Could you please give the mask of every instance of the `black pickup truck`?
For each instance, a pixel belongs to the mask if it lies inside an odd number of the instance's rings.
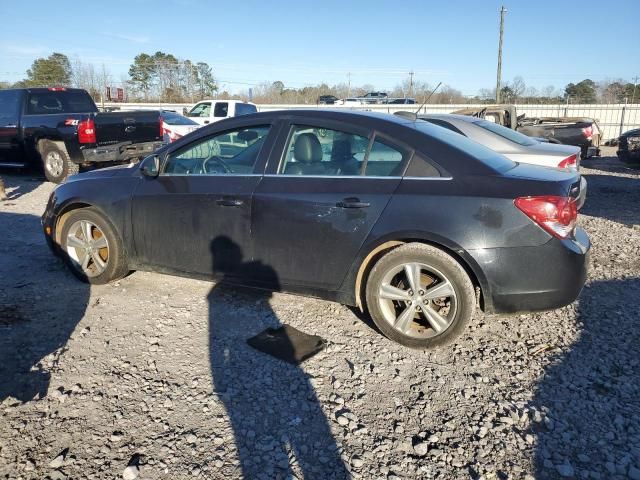
[[[46,179],[55,183],[61,183],[70,175],[77,173],[81,165],[122,163],[134,161],[148,155],[162,145],[162,119],[159,111],[140,111],[99,113],[94,101],[85,90],[69,88],[29,88],[0,90],[0,166],[26,167],[32,165],[43,165]]]

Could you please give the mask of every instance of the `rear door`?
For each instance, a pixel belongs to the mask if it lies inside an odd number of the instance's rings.
[[[390,142],[369,130],[339,123],[309,120],[297,121],[286,125],[269,161],[267,173],[254,192],[252,222],[254,260],[275,270],[279,284],[283,286],[334,291],[338,289],[361,246],[399,184],[404,167],[411,152]]]
[[[240,269],[252,257],[250,235],[251,197],[259,181],[274,134],[270,122],[232,127],[200,137],[185,145],[177,147],[167,153],[158,178],[143,177],[132,198],[132,225],[136,252],[141,263],[165,269],[205,275],[224,275],[232,278],[239,275]]]
[[[19,123],[23,94],[21,90],[0,90],[0,164],[17,165],[22,165],[26,160],[22,158],[19,140]]]

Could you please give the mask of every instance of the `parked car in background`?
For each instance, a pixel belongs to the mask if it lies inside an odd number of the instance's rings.
[[[396,98],[394,99],[390,99],[386,102],[389,104],[416,104],[416,100],[412,98]]]
[[[365,104],[362,100],[362,99],[356,97],[352,97],[350,98],[340,99],[335,102],[335,105],[346,106],[361,106]]]
[[[196,104],[189,110],[183,111],[184,115],[199,124],[204,125],[216,122],[228,118],[255,113],[257,112],[257,106],[252,103],[239,100],[204,100]]]
[[[640,164],[640,129],[633,129],[622,134],[618,139],[618,144],[617,155],[620,160],[625,163],[636,164]]]
[[[163,140],[166,144],[177,140],[183,136],[201,127],[202,126],[191,119],[172,111],[164,110],[161,112],[163,135]]]
[[[46,178],[53,183],[63,182],[68,176],[77,173],[81,165],[105,165],[135,161],[146,156],[162,145],[162,129],[159,110],[99,112],[92,98],[84,89],[60,88],[37,88],[0,90],[0,166],[23,167],[38,165],[43,167]]]
[[[488,120],[529,136],[546,138],[550,143],[555,143],[578,146],[581,150],[581,157],[585,158],[596,155],[600,155],[599,147],[601,134],[596,120],[584,117],[527,117],[523,115],[518,116],[514,105],[489,105],[481,108],[476,107],[466,108],[452,112],[456,114],[469,115]]]
[[[500,125],[480,118],[451,114],[422,114],[417,118],[448,129],[471,139],[505,156],[515,162],[526,163],[551,167],[579,170],[580,152],[580,147],[542,142]],[[407,112],[408,116],[413,115]]]
[[[113,281],[136,269],[222,279],[230,283],[315,296],[364,308],[386,336],[412,348],[428,348],[452,340],[475,313],[478,290],[481,308],[490,314],[558,308],[575,300],[585,282],[590,241],[576,222],[582,186],[577,172],[519,164],[463,136],[426,122],[386,114],[323,109],[266,112],[230,119],[203,128],[162,148],[135,167],[89,172],[74,177],[52,193],[41,222],[48,242],[79,278],[97,285]]]
[[[369,92],[359,98],[365,103],[370,104],[386,103],[388,96],[388,94],[384,92]]]
[[[331,95],[322,95],[318,97],[317,102],[319,104],[324,104],[331,105],[335,103],[339,100],[337,96]]]

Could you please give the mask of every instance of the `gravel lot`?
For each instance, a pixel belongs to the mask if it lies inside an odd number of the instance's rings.
[[[80,283],[48,252],[38,221],[53,186],[31,177],[2,172],[10,199],[0,205],[0,478],[49,479],[143,479],[222,478],[280,479],[579,478],[640,480],[640,174],[623,167],[613,156],[583,162],[590,189],[580,220],[593,241],[589,283],[577,303],[557,311],[501,318],[478,315],[455,344],[428,352],[411,351],[390,342],[346,306],[283,294],[264,294],[157,274],[135,273],[113,285],[89,287]],[[329,347],[297,368],[250,349],[245,339],[281,322],[328,339]]]

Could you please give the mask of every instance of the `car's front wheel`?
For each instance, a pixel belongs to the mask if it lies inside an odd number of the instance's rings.
[[[95,210],[91,208],[84,208],[73,211],[65,217],[60,236],[60,246],[65,254],[65,258],[73,273],[81,279],[91,284],[104,284],[123,277],[128,271],[124,249],[121,241],[115,229],[108,220]]]
[[[475,311],[476,299],[473,285],[465,269],[452,257],[438,248],[418,243],[409,243],[396,248],[382,257],[371,270],[366,286],[366,305],[372,319],[385,336],[403,345],[418,349],[425,349],[447,343],[460,333]]]

